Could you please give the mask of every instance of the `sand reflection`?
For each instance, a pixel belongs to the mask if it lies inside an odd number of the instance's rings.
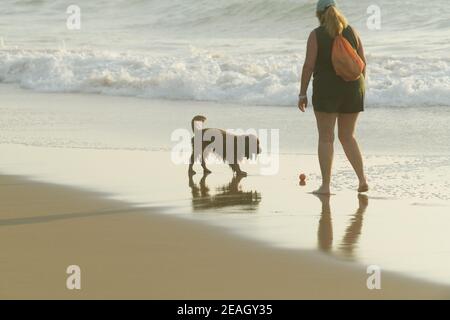
[[[212,192],[206,181],[209,174],[204,174],[198,183],[195,183],[192,175],[189,175],[189,185],[192,195],[192,207],[194,211],[202,211],[210,209],[219,209],[235,207],[241,211],[256,211],[261,200],[261,194],[256,191],[244,191],[240,185],[241,180],[245,177],[239,176],[233,176],[231,180],[228,184],[222,185],[216,188]]]
[[[333,251],[333,230],[332,211],[330,205],[330,200],[331,196],[323,195],[316,195],[321,202],[322,206],[318,230],[318,246],[319,250],[328,253],[334,252],[333,253],[349,259],[355,259],[355,251],[358,246],[358,242],[362,232],[363,221],[364,215],[368,206],[368,196],[360,194],[358,196],[358,207],[356,211],[352,216],[350,222],[340,243],[337,247],[337,251]]]

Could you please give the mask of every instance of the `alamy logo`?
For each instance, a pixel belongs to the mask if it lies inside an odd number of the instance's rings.
[[[369,14],[369,16],[367,20],[367,26],[369,30],[380,30],[381,28],[381,8],[377,5],[370,5],[367,9],[367,14]]]
[[[216,129],[194,130],[194,135],[189,131],[181,128],[174,131],[171,136],[171,141],[176,143],[172,149],[171,158],[172,162],[178,165],[184,164],[185,165],[190,164],[191,170],[194,163],[201,162],[203,167],[206,168],[205,162],[208,158],[208,163],[221,163],[226,162],[233,168],[240,172],[239,163],[244,162],[252,164],[259,164],[260,173],[263,175],[274,175],[278,173],[279,169],[279,129],[247,129],[249,130],[235,129],[222,130]]]
[[[381,288],[381,268],[375,265],[371,265],[367,267],[367,274],[371,274],[370,275],[367,280],[366,284],[368,289],[371,290],[380,290]]]
[[[66,25],[68,30],[80,30],[81,28],[81,10],[79,6],[75,5],[71,5],[67,7],[66,13],[69,15],[66,21]]]
[[[66,272],[69,276],[66,281],[66,286],[68,290],[81,290],[81,269],[79,266],[75,265],[71,265],[67,267]]]

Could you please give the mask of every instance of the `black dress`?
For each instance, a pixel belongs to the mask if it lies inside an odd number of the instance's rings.
[[[314,110],[319,112],[336,113],[356,113],[364,111],[365,81],[363,74],[358,80],[348,82],[337,76],[334,70],[331,59],[332,46],[334,39],[329,35],[324,27],[321,26],[315,29],[318,46],[318,54],[314,71],[313,88],[313,102]],[[343,35],[356,50],[357,46],[357,41],[352,29],[349,25],[348,27],[343,30]]]

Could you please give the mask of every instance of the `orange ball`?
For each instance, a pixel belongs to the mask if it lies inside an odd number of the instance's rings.
[[[306,180],[306,175],[302,173],[301,175],[300,173],[299,179],[303,181]]]

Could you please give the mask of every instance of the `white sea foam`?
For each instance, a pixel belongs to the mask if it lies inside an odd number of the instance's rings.
[[[88,50],[78,51],[56,50],[0,50],[0,81],[6,83],[18,83],[22,88],[51,92],[76,92],[95,93],[165,99],[229,102],[241,104],[286,106],[295,105],[301,64],[303,58],[300,54],[270,55],[236,55],[205,51],[192,48],[189,55],[181,56],[153,56],[134,54],[121,54]],[[369,55],[367,106],[450,106],[450,59],[408,58],[399,58]]]

